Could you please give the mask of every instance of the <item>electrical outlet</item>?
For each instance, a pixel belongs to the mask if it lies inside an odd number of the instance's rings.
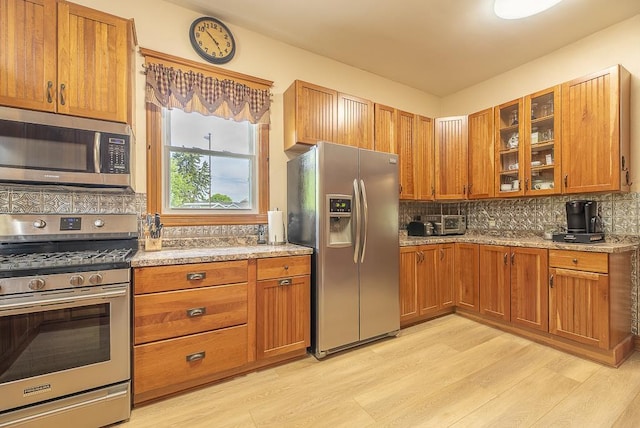
[[[490,228],[494,228],[495,230],[496,226],[496,220],[494,219],[489,219],[488,223],[489,227]]]

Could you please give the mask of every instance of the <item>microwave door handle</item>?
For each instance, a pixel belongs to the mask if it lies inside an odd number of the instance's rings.
[[[355,224],[356,232],[353,258],[354,264],[358,264],[358,257],[360,250],[360,242],[361,238],[360,236],[361,230],[360,223],[361,219],[360,198],[360,192],[358,186],[357,179],[353,179],[353,183],[354,197],[355,201],[354,205],[355,215]]]
[[[95,132],[94,137],[93,157],[94,169],[94,173],[101,173],[101,155],[100,157],[101,149],[101,132]]]
[[[368,203],[365,184],[363,180],[360,180],[363,198],[364,223],[363,241],[361,259],[361,263],[365,262],[364,261],[367,243],[368,227]]]

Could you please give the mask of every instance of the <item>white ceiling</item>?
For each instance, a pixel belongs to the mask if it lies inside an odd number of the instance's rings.
[[[640,13],[640,0],[564,0],[553,8],[533,17],[514,21],[499,19],[493,13],[493,0],[207,0],[167,0],[207,15],[217,17],[224,22],[243,27],[289,44],[339,61],[438,96],[446,96],[537,58],[604,28]]]

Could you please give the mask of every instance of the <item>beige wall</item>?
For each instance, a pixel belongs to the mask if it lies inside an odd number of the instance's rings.
[[[432,117],[437,116],[440,102],[439,98],[349,66],[279,42],[239,27],[229,24],[237,43],[237,50],[234,59],[224,67],[239,72],[274,81],[271,114],[270,153],[270,207],[286,210],[286,162],[289,156],[283,150],[283,139],[282,94],[294,79],[300,79],[416,113]],[[202,14],[159,0],[75,0],[73,2],[127,18],[134,18],[139,46],[202,62],[192,49],[189,40],[188,32],[191,22]],[[145,153],[144,78],[142,74],[142,58],[138,57],[136,93],[136,128],[137,150],[136,191],[145,193]]]
[[[446,116],[472,113],[572,79],[583,75],[603,69],[615,64],[621,64],[632,74],[631,87],[631,152],[633,191],[640,191],[640,33],[640,14],[636,16],[587,37],[545,56],[474,86],[442,99],[441,114]]]

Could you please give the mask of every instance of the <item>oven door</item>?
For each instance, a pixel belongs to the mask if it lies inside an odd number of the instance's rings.
[[[4,297],[0,299],[0,399],[0,412],[130,379],[129,350],[129,283],[105,286],[36,293],[14,297]]]

